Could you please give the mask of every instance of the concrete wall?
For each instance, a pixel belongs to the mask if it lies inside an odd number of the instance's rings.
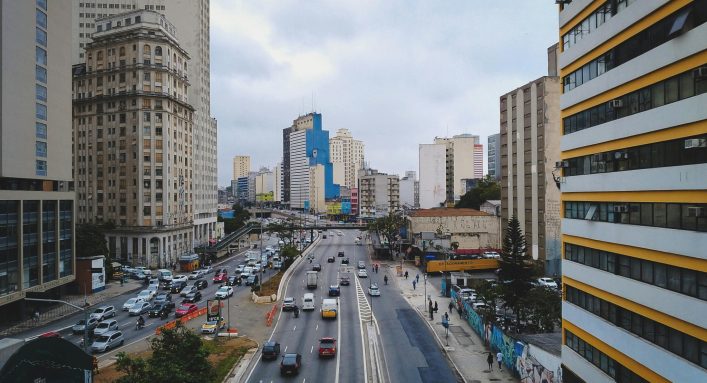
[[[498,217],[492,216],[463,216],[459,217],[410,217],[411,225],[411,230],[413,234],[423,232],[436,232],[440,227],[443,233],[451,233],[451,242],[459,242],[459,248],[465,249],[492,248],[500,248],[499,235],[500,226]]]
[[[446,199],[446,146],[442,144],[420,144],[419,149],[419,198],[420,208],[428,208],[439,207]]]

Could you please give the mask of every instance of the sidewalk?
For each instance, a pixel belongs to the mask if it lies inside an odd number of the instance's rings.
[[[0,330],[0,336],[8,336],[35,328],[44,326],[56,320],[80,311],[80,310],[70,306],[61,304],[50,306],[52,304],[36,302],[36,306],[39,308],[40,316],[38,321],[29,319]],[[121,286],[120,281],[112,281],[107,284],[104,290],[88,295],[66,295],[61,299],[78,306],[83,306],[86,302],[91,307],[96,306],[107,300],[117,296],[144,288],[144,284],[140,281],[134,280],[130,280]],[[42,307],[52,307],[43,310]]]
[[[428,323],[454,366],[468,383],[503,382],[518,382],[519,380],[506,369],[499,371],[498,364],[494,361],[493,369],[489,371],[487,362],[488,348],[473,330],[466,320],[460,318],[458,313],[454,308],[449,315],[449,325],[448,338],[445,338],[446,330],[442,325],[442,316],[448,309],[450,298],[442,296],[440,287],[441,277],[434,277],[425,284],[423,280],[423,273],[417,268],[407,263],[403,265],[403,275],[406,270],[410,276],[407,280],[403,277],[397,277],[395,273],[395,266],[400,266],[399,262],[376,261],[389,268],[389,275],[393,275],[392,281],[399,287],[404,297],[408,302]],[[438,312],[434,314],[434,320],[430,322],[427,300],[424,295],[426,290],[427,296],[438,303]],[[420,281],[414,290],[412,282],[417,274],[420,274]]]

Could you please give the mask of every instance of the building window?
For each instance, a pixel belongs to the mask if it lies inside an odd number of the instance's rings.
[[[47,109],[46,105],[40,104],[41,103],[36,103],[36,118],[47,121]]]
[[[36,125],[36,138],[45,139],[47,139],[47,128],[46,124],[37,122]]]
[[[42,9],[47,10],[47,1],[45,0],[36,0],[36,6]]]
[[[37,9],[36,12],[36,23],[41,27],[46,29],[47,27],[47,17],[46,13],[42,12],[41,10]]]
[[[37,46],[36,49],[36,63],[39,64],[46,66],[47,64],[47,54],[46,50],[42,48]]]
[[[47,46],[47,32],[38,27],[36,29],[36,43],[41,45],[45,47]]]
[[[38,65],[36,67],[36,80],[43,83],[47,83],[47,73],[46,69]]]
[[[41,85],[37,84],[36,85],[36,98],[37,100],[46,102],[47,100],[47,88]]]
[[[36,141],[36,156],[38,157],[42,157],[46,158],[47,156],[47,143],[42,141]]]
[[[624,366],[568,330],[565,330],[565,345],[573,350],[582,357],[599,368],[617,382],[628,383],[648,383],[648,381],[642,378]]]
[[[587,202],[569,201],[564,203],[564,218],[647,226],[668,228],[682,230],[690,230],[702,232],[707,232],[707,204],[649,203],[601,202]],[[642,214],[652,214],[652,217],[643,217]]]
[[[39,176],[46,176],[47,174],[47,162],[43,160],[36,160],[36,175]]]

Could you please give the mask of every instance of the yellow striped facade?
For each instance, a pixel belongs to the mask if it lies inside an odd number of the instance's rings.
[[[561,110],[561,119],[567,117],[688,71],[707,64],[707,40],[704,49],[690,56],[679,58],[655,70],[599,92]],[[599,142],[589,142],[585,145],[573,144],[572,148],[561,152],[562,160],[654,143],[707,134],[707,120],[700,120],[645,132],[631,136]],[[693,2],[692,0],[675,0],[666,2],[642,18],[638,18],[626,28],[611,35],[605,33],[607,24],[598,27],[591,33],[604,34],[603,41],[571,62],[564,63],[559,72],[563,78],[639,33]],[[565,203],[570,201],[593,202],[650,202],[707,204],[707,190],[652,190],[616,191],[608,192],[588,189],[570,192],[562,191],[561,216],[564,217]],[[707,258],[700,258],[605,241],[595,231],[592,238],[564,233],[561,237],[563,262],[567,262],[564,252],[565,244],[572,244],[707,273]],[[676,313],[665,312],[641,305],[626,298],[603,290],[601,286],[590,286],[563,272],[563,283],[648,318],[707,342],[707,329],[676,317]],[[671,379],[656,372],[649,363],[642,363],[628,356],[623,344],[611,344],[612,340],[602,339],[601,334],[591,334],[577,324],[563,318],[561,326],[649,382],[667,382]],[[606,0],[595,0],[588,4],[565,24],[559,27],[560,47],[562,47],[562,37],[604,4]],[[576,374],[582,369],[576,366],[567,365],[563,356],[564,367]],[[605,74],[592,78],[589,82],[603,84]],[[566,4],[560,7],[560,12],[567,12],[573,4]],[[612,123],[620,130],[622,119],[615,119]],[[633,4],[621,11],[631,15]],[[579,46],[573,45],[561,53],[565,54]],[[564,93],[569,94],[585,85],[580,85]],[[701,300],[704,310],[707,314],[707,302]],[[588,312],[583,312],[586,316],[601,319]],[[588,132],[596,127],[590,127],[583,131]],[[562,340],[565,345],[565,334],[563,330]],[[621,71],[620,66],[610,70]],[[596,174],[598,180],[603,174]],[[580,375],[581,379],[589,379]]]

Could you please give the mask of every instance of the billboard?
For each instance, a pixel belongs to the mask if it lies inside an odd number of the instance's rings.
[[[342,214],[346,214],[348,215],[352,213],[351,208],[351,202],[345,201],[343,202],[341,202],[341,212]]]
[[[221,305],[219,300],[207,300],[207,321],[218,320],[221,316]]]

